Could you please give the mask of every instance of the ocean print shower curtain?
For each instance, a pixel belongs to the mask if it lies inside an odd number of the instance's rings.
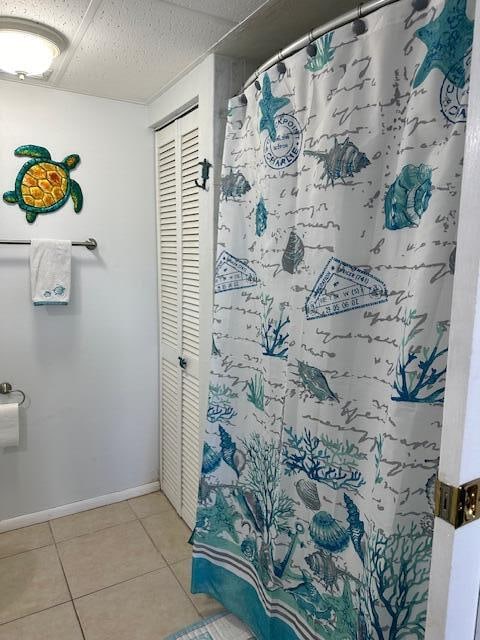
[[[236,99],[230,101],[221,188],[210,387],[196,529],[194,534],[193,591],[211,594],[243,620],[260,640],[417,640],[424,637],[433,523],[433,492],[439,456],[452,287],[473,26],[466,0],[433,0],[425,10],[415,11],[409,0],[402,0],[366,17],[368,32],[355,37],[350,24],[319,38],[313,58],[304,50],[287,60],[285,74],[272,67],[246,93],[247,105]]]

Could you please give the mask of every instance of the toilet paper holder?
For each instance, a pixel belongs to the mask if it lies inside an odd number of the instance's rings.
[[[22,405],[25,401],[26,397],[24,392],[21,390],[17,389],[13,389],[11,383],[7,382],[3,382],[1,383],[0,384],[0,394],[5,395],[7,395],[13,393],[18,393],[22,395],[22,400],[17,404]]]

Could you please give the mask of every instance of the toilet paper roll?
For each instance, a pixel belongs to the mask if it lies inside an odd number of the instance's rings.
[[[18,404],[11,403],[7,404],[0,404],[0,448],[14,446],[18,446],[19,442],[19,417]]]

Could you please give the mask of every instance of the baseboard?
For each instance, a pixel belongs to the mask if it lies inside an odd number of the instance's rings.
[[[53,508],[0,521],[0,533],[45,522],[52,519],[73,514],[122,501],[157,491],[159,490],[161,484],[157,481],[151,483],[109,494],[92,498]]]

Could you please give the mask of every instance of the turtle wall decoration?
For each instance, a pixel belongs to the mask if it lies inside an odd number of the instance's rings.
[[[14,190],[5,192],[2,199],[7,203],[16,204],[26,212],[26,220],[30,223],[35,222],[37,215],[51,213],[62,207],[71,196],[75,212],[80,214],[83,204],[83,195],[79,184],[70,177],[70,171],[74,169],[80,161],[79,155],[73,153],[60,162],[53,161],[49,151],[44,147],[33,145],[24,145],[17,148],[14,152],[16,156],[30,158],[20,170],[16,178]]]

